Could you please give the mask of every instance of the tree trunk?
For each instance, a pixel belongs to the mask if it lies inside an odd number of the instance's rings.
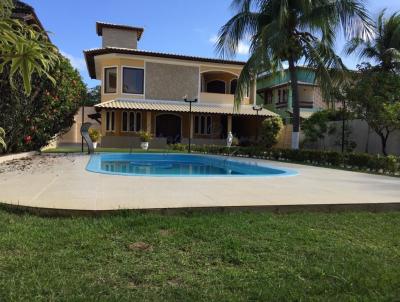
[[[299,144],[300,116],[299,99],[298,88],[298,81],[296,72],[296,68],[294,60],[291,56],[288,61],[289,63],[289,70],[291,83],[292,95],[293,122],[292,143],[292,149],[299,149]]]
[[[389,136],[389,132],[388,130],[386,134],[380,133],[379,132],[380,139],[381,137],[382,148],[382,152],[385,156],[389,155],[387,153],[387,141]]]
[[[345,149],[345,136],[346,118],[346,103],[343,99],[342,106],[343,104],[342,113],[342,137],[341,148],[341,152],[344,153]]]
[[[369,148],[370,132],[370,127],[367,123],[367,136],[365,150],[366,153],[369,153]]]

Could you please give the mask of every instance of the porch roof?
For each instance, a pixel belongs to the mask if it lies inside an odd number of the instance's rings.
[[[152,100],[146,99],[147,100],[140,99],[116,99],[95,105],[96,108],[109,109],[143,110],[167,111],[178,112],[189,112],[189,105],[183,101]],[[257,115],[255,110],[253,110],[252,105],[241,105],[238,110],[234,110],[233,105],[227,104],[219,104],[203,103],[192,103],[192,113],[199,113],[221,114],[244,115]],[[259,116],[277,116],[277,114],[265,109],[259,111]]]

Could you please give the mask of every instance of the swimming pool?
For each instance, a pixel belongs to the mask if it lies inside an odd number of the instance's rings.
[[[130,154],[124,153],[104,153],[92,155],[86,169],[92,172],[116,175],[147,176],[201,176],[205,177],[216,176],[228,177],[243,176],[288,176],[297,175],[296,171],[284,168],[277,168],[268,166],[259,162],[247,160],[230,158],[221,156],[190,154],[173,154],[151,153],[153,154],[141,153]]]

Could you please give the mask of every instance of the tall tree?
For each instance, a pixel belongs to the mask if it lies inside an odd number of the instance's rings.
[[[55,46],[51,44],[46,34],[42,32],[39,27],[32,25],[27,25],[22,21],[11,18],[12,14],[13,4],[12,0],[0,0],[0,75],[6,66],[10,65],[9,79],[12,84],[15,75],[19,74],[23,80],[23,87],[26,95],[30,94],[32,89],[31,80],[33,74],[44,75],[55,84],[55,82],[49,71],[57,64],[58,58],[58,52]]]
[[[233,0],[232,7],[237,13],[220,29],[217,50],[222,56],[234,56],[238,49],[239,42],[245,39],[251,39],[250,56],[240,75],[235,97],[235,103],[238,107],[251,81],[255,80],[258,73],[267,70],[276,73],[283,68],[284,63],[288,63],[291,82],[293,110],[293,125],[292,148],[297,149],[299,145],[300,110],[299,103],[298,81],[295,67],[300,63],[316,69],[316,78],[326,98],[330,96],[331,89],[345,67],[340,59],[334,52],[334,44],[337,32],[341,28],[348,39],[355,37],[368,38],[372,33],[370,20],[362,0]]]
[[[382,10],[374,24],[374,35],[373,39],[366,41],[360,38],[354,38],[347,43],[346,47],[346,51],[348,54],[357,53],[360,59],[369,59],[375,61],[378,65],[377,67],[386,71],[400,71],[400,12],[392,14],[389,18],[385,18],[385,10]]]
[[[344,90],[347,101],[350,108],[358,117],[367,122],[370,128],[374,130],[381,140],[382,152],[386,157],[387,153],[387,143],[390,136],[394,131],[400,129],[400,75],[395,73],[372,67],[368,64],[363,64],[359,69],[358,73],[354,75],[354,80],[347,85]]]

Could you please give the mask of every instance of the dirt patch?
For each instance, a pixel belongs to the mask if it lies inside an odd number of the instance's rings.
[[[44,170],[57,164],[60,159],[65,159],[72,163],[75,161],[74,156],[69,156],[65,154],[57,154],[53,155],[36,155],[29,157],[18,159],[13,160],[1,163],[0,164],[0,173],[17,172],[15,173],[26,172],[32,172],[38,170]]]
[[[177,278],[172,278],[167,281],[167,282],[170,286],[177,287],[182,285],[183,281],[181,279]]]
[[[174,233],[170,230],[165,229],[161,229],[160,231],[159,229],[159,235],[164,236],[169,236],[173,234]]]
[[[149,252],[153,251],[153,246],[147,243],[143,242],[136,242],[128,245],[128,249],[131,250],[135,250]]]

